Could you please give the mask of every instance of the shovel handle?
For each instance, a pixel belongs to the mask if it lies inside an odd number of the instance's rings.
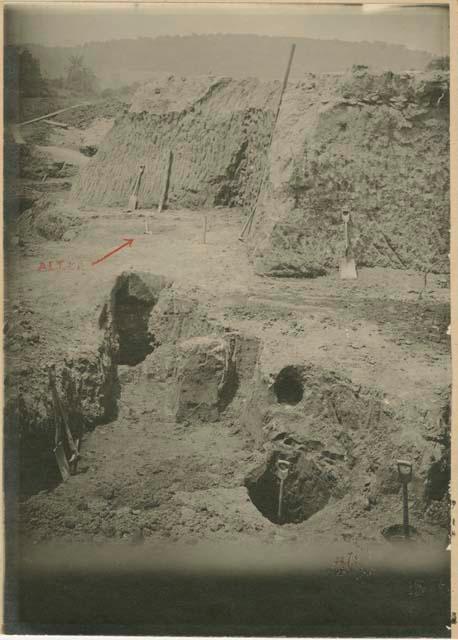
[[[345,253],[346,257],[348,255],[349,245],[348,223],[348,221],[346,220],[344,220],[344,233],[345,249]]]
[[[345,252],[345,256],[348,257],[348,254],[350,246],[349,238],[348,225],[350,221],[350,213],[345,211],[341,213],[342,219],[344,223],[344,230]]]

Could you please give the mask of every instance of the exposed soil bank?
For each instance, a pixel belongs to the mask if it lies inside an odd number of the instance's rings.
[[[58,483],[60,478],[53,452],[56,423],[56,412],[49,387],[47,370],[49,365],[17,370],[12,369],[11,360],[7,358],[8,375],[6,379],[5,418],[5,436],[17,451],[19,491],[24,494],[38,491]],[[117,413],[118,382],[116,368],[109,351],[103,343],[99,349],[74,356],[69,355],[62,360],[56,362],[56,377],[58,394],[67,412],[70,429],[74,438],[78,438],[98,424],[111,420]]]
[[[165,185],[168,151],[173,153],[169,194],[170,205],[187,207],[242,206],[249,210],[254,206],[267,163],[268,177],[262,190],[249,242],[256,272],[275,276],[316,277],[336,267],[344,249],[341,213],[344,204],[351,212],[350,236],[357,265],[416,269],[441,273],[448,272],[449,184],[449,80],[447,72],[371,74],[365,67],[357,67],[345,76],[309,75],[303,81],[288,84],[273,139],[272,150],[267,150],[280,88],[280,83],[205,77],[185,78],[163,75],[138,90],[129,112],[120,117],[101,145],[98,152],[77,177],[71,194],[84,205],[126,205],[141,163],[146,166],[139,194],[140,206],[147,208],[158,205]]]
[[[139,194],[140,206],[147,208],[158,205],[165,185],[167,160],[169,148],[173,154],[168,200],[171,206],[200,207],[246,205],[253,201],[266,158],[266,148],[270,133],[278,90],[278,82],[263,83],[254,79],[239,80],[206,77],[184,78],[162,75],[138,90],[129,112],[118,119],[87,168],[82,170],[73,187],[72,195],[85,205],[125,205],[132,190],[141,163],[146,167]]]
[[[449,184],[449,123],[448,74],[441,72],[414,75],[386,73],[375,77],[364,68],[358,68],[339,80],[311,76],[307,82],[290,86],[284,98],[270,157],[270,177],[262,194],[251,235],[251,242],[256,271],[278,276],[314,277],[336,267],[344,251],[344,238],[341,217],[342,207],[347,205],[351,216],[350,235],[354,255],[359,266],[386,266],[441,272],[448,272]]]

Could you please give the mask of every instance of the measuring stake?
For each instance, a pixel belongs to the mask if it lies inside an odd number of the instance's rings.
[[[239,240],[243,242],[245,238],[245,236],[250,234],[253,221],[256,211],[258,201],[265,183],[270,172],[269,158],[272,145],[274,132],[279,115],[284,93],[287,86],[291,67],[295,51],[296,45],[292,44],[288,61],[287,67],[281,88],[279,100],[272,128],[270,134],[266,157],[266,161],[263,173],[254,201],[253,207],[251,212],[247,218],[240,233]]]
[[[160,201],[158,208],[158,213],[161,213],[166,204],[168,193],[170,181],[170,177],[173,154],[170,148],[167,155],[166,176],[164,186]]]

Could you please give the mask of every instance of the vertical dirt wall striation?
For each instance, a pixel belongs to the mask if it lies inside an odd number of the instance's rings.
[[[151,207],[158,205],[165,184],[168,152],[173,153],[168,201],[170,206],[180,207],[247,206],[253,201],[266,160],[266,153],[279,86],[276,82],[263,83],[254,79],[239,80],[206,78],[179,79],[172,76],[158,79],[139,89],[129,112],[120,117],[101,145],[96,155],[81,172],[74,184],[72,194],[85,205],[125,206],[132,191],[140,164],[146,165],[139,192],[139,207]]]

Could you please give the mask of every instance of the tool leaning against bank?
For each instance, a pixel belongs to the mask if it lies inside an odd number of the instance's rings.
[[[258,201],[269,171],[269,159],[268,155],[272,146],[273,137],[279,115],[283,97],[288,81],[294,55],[296,46],[295,44],[292,44],[286,71],[281,90],[274,121],[269,141],[266,160],[266,163],[262,179],[256,195],[253,208],[244,224],[239,237],[239,241],[244,241],[245,235],[251,232],[252,223],[255,215]]]
[[[79,438],[74,440],[69,426],[68,415],[58,393],[56,384],[55,367],[51,366],[48,370],[49,386],[52,394],[55,426],[55,434],[54,451],[56,459],[63,481],[65,481],[72,475],[76,473],[78,461],[80,458],[79,447],[80,443]],[[70,452],[69,460],[67,457],[66,449]],[[66,441],[67,447],[65,446]]]
[[[165,179],[160,200],[157,209],[157,213],[160,214],[166,205],[170,182],[171,168],[172,167],[173,153],[170,148],[167,153],[167,161],[166,166]],[[150,218],[152,222],[153,217],[152,212],[150,215],[145,217],[145,229],[144,233],[148,235],[153,234],[150,228],[148,219]]]
[[[288,475],[290,468],[290,462],[286,460],[282,459],[278,459],[276,463],[275,470],[275,474],[279,480],[279,494],[278,503],[277,518],[279,523],[281,523],[283,518],[283,505],[284,483]]]
[[[344,257],[341,258],[339,268],[340,278],[348,280],[353,279],[357,279],[357,273],[355,261],[352,255],[351,244],[349,232],[349,226],[351,219],[349,210],[346,206],[342,212],[342,220],[344,224],[344,232],[345,250]]]
[[[132,193],[129,199],[127,208],[125,212],[129,213],[137,209],[138,205],[138,195],[140,187],[141,179],[145,169],[145,165],[140,165],[139,173],[135,182],[134,188]]]

